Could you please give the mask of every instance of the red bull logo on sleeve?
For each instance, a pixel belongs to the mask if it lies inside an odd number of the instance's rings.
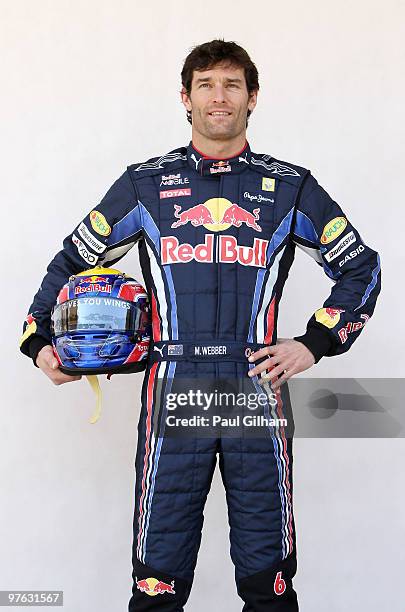
[[[331,329],[336,326],[340,319],[340,314],[345,310],[337,308],[328,307],[319,309],[315,312],[315,317],[316,321],[324,325],[328,328]]]
[[[162,595],[166,593],[169,594],[175,594],[174,585],[174,580],[172,580],[170,584],[152,577],[145,579],[136,580],[137,588],[141,591],[145,593],[150,596]]]
[[[354,332],[359,331],[363,328],[370,318],[367,314],[364,313],[359,316],[363,321],[355,322],[348,322],[345,327],[341,328],[338,332],[338,334],[342,344],[346,342],[348,338],[348,334]]]

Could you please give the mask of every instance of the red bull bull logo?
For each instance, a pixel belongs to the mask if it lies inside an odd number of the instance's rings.
[[[213,174],[227,172],[231,172],[231,166],[229,162],[221,160],[221,161],[216,162],[212,163],[211,167],[210,168],[210,174]]]
[[[88,276],[81,278],[79,282],[80,284],[87,283],[105,283],[106,281],[105,277],[94,275],[90,276]]]
[[[175,594],[174,585],[174,580],[172,580],[170,584],[152,577],[150,578],[140,580],[136,579],[137,588],[141,591],[145,593],[150,596],[162,595],[166,593],[169,594]]]
[[[225,212],[221,221],[221,225],[222,224],[228,223],[236,227],[240,227],[243,223],[259,232],[262,231],[261,227],[256,223],[259,218],[259,214],[260,210],[259,208],[254,209],[252,213],[243,208],[236,204],[232,204]]]
[[[181,206],[177,205],[174,205],[175,212],[174,214],[178,221],[174,222],[170,227],[175,228],[185,224],[190,223],[195,227],[202,225],[215,223],[210,211],[204,204],[199,204],[188,209],[184,211],[181,210]]]
[[[180,205],[174,204],[174,215],[177,220],[170,227],[175,228],[191,223],[195,227],[202,225],[208,229],[214,231],[222,231],[232,226],[239,228],[243,224],[261,233],[262,229],[258,223],[260,211],[260,208],[255,208],[252,212],[225,198],[212,198],[202,203],[191,207],[183,211]]]

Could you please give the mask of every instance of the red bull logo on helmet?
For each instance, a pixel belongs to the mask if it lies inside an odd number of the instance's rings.
[[[93,275],[94,276],[85,277],[79,280],[79,284],[74,288],[75,295],[79,295],[85,293],[95,292],[102,293],[111,293],[112,289],[112,285],[106,282],[106,278],[101,276]]]
[[[172,580],[170,584],[152,577],[145,579],[136,580],[137,588],[142,592],[150,596],[154,596],[166,594],[175,594],[174,585],[174,580]]]

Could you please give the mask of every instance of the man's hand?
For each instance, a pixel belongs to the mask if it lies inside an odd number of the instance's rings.
[[[263,361],[248,372],[249,376],[257,375],[266,370],[270,371],[262,377],[259,377],[258,382],[261,384],[270,380],[275,380],[271,385],[273,390],[278,389],[283,383],[294,375],[311,367],[315,362],[315,358],[309,349],[301,342],[291,339],[279,338],[276,344],[261,349],[255,352],[248,358],[249,362],[254,362],[258,359],[269,355],[269,358]],[[283,375],[279,378],[277,378],[279,374]]]
[[[73,376],[67,375],[60,371],[58,362],[53,353],[52,345],[45,345],[39,352],[36,359],[36,363],[38,366],[55,385],[60,385],[68,382],[80,380],[82,375]]]

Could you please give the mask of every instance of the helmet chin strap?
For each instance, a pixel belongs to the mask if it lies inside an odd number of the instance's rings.
[[[99,380],[97,375],[87,375],[86,377],[96,397],[96,406],[92,416],[89,423],[94,424],[98,421],[101,414],[102,400],[102,391],[100,385]]]

